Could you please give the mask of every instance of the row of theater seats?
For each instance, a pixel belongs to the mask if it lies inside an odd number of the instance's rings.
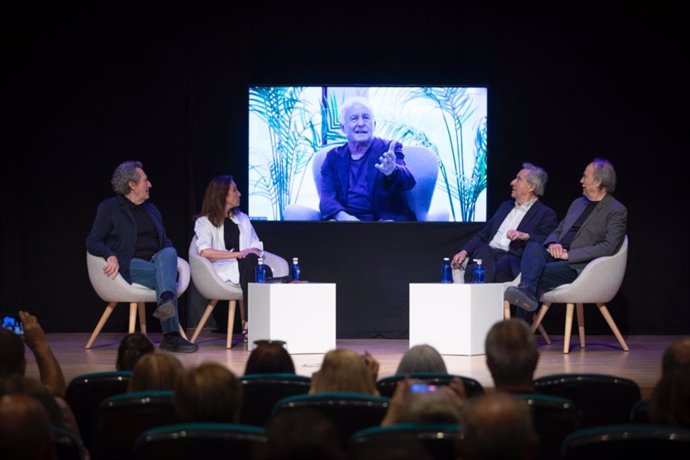
[[[239,442],[235,437],[263,442],[263,427],[271,414],[314,407],[334,421],[342,443],[352,449],[365,449],[371,437],[406,435],[431,439],[442,438],[448,441],[434,444],[436,450],[447,452],[459,432],[458,427],[426,426],[383,428],[378,427],[386,411],[396,384],[404,376],[394,376],[381,379],[377,382],[381,397],[359,394],[307,394],[310,384],[309,377],[290,374],[256,374],[241,376],[244,392],[244,404],[239,425],[217,426],[206,424],[190,426],[167,426],[176,422],[172,402],[173,393],[169,391],[126,393],[130,372],[121,371],[81,375],[74,378],[68,386],[66,398],[76,416],[83,440],[95,460],[130,457],[136,444],[138,450],[172,448],[169,444],[183,432],[190,445],[210,436],[219,443]],[[520,394],[534,410],[536,428],[541,438],[541,458],[558,458],[565,437],[586,428],[600,430],[602,426],[645,421],[644,404],[640,399],[640,390],[635,382],[614,376],[595,374],[560,374],[538,378],[535,382],[538,393]],[[414,378],[437,385],[447,384],[454,376],[446,374],[413,374]],[[482,394],[485,388],[473,378],[462,377],[469,397]],[[618,427],[616,432],[642,431],[638,424]],[[659,427],[644,425],[655,430],[655,437],[667,432]],[[439,453],[435,458],[447,458]]]

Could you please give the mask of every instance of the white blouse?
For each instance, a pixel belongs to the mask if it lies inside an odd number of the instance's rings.
[[[196,220],[194,229],[197,237],[197,249],[199,253],[205,249],[209,249],[226,250],[224,238],[224,222],[218,227],[214,226],[206,216],[202,216]],[[240,251],[252,247],[263,251],[263,243],[258,237],[254,229],[248,216],[241,212],[236,210],[230,219],[238,225],[240,234],[239,239],[239,248],[234,248],[235,251]],[[239,284],[239,273],[237,259],[234,258],[211,261],[218,274],[224,281]]]

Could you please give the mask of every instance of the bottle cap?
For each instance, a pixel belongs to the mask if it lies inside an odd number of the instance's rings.
[[[298,257],[293,257],[292,259],[293,263],[297,263],[298,261]]]
[[[482,259],[473,259],[474,262],[478,265],[482,265]]]
[[[448,261],[451,259],[448,257],[444,257],[443,259],[444,261]]]

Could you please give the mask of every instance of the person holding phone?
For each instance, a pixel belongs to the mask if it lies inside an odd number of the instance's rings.
[[[321,167],[320,202],[320,211],[324,220],[350,221],[416,221],[416,217],[405,199],[404,192],[411,190],[417,182],[405,164],[402,144],[373,136],[376,123],[374,114],[368,100],[363,97],[354,97],[345,101],[340,110],[340,125],[347,138],[347,143],[329,151]]]

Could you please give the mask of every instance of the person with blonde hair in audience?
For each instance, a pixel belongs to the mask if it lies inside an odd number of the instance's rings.
[[[312,374],[310,394],[330,392],[349,392],[362,393],[379,396],[379,393],[375,386],[378,370],[378,363],[368,351],[363,356],[349,349],[336,349],[330,351],[325,355],[320,369]]]
[[[185,370],[178,378],[174,388],[173,402],[178,419],[181,423],[196,422],[238,423],[243,397],[243,392],[240,380],[226,367],[216,363],[209,362]]]
[[[441,354],[433,347],[427,344],[420,344],[412,347],[405,352],[396,370],[395,375],[414,373],[447,373],[447,368]]]
[[[539,443],[538,436],[535,430],[531,411],[527,402],[509,394],[501,392],[494,392],[485,394],[469,401],[461,415],[462,436],[457,446],[459,460],[532,460],[537,458]]]
[[[178,378],[184,370],[184,366],[180,360],[170,353],[159,351],[146,354],[139,359],[134,367],[128,386],[128,392],[158,390],[172,390]]]

